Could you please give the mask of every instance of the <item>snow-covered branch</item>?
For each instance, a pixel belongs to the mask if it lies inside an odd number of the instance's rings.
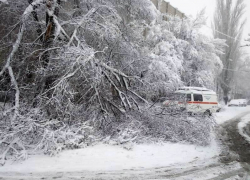
[[[14,56],[18,50],[19,47],[21,43],[25,29],[26,23],[28,22],[26,22],[30,14],[32,13],[34,6],[36,6],[44,2],[42,1],[44,0],[36,0],[36,1],[30,4],[25,10],[21,18],[20,26],[20,30],[18,34],[17,33],[17,38],[14,44],[13,43],[13,48],[5,63],[5,64],[0,72],[0,76],[2,76],[7,69],[11,78],[12,85],[13,85],[16,92],[15,97],[15,110],[14,115],[12,119],[12,123],[15,120],[18,114],[19,106],[19,99],[20,93],[16,79],[11,66],[11,61],[13,60]]]

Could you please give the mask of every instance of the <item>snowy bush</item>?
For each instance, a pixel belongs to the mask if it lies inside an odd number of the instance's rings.
[[[65,149],[70,149],[83,148],[87,146],[91,145],[96,141],[98,137],[98,133],[95,132],[89,121],[83,122],[85,123],[79,122],[75,123],[72,125],[66,122],[60,121],[60,119],[48,119],[47,115],[39,109],[30,109],[29,112],[24,112],[28,109],[25,108],[23,112],[21,110],[22,116],[21,114],[11,127],[9,120],[8,122],[9,111],[2,118],[0,132],[0,147],[2,155],[0,159],[1,161],[1,165],[5,164],[5,160],[9,155],[13,155],[16,158],[13,160],[26,159],[28,153],[34,151],[40,151],[46,154],[53,155]]]
[[[147,123],[149,128],[148,127],[147,135],[158,139],[162,139],[164,141],[168,141],[176,143],[177,142],[187,143],[205,146],[205,145],[209,145],[211,141],[211,136],[210,138],[211,131],[213,128],[213,121],[211,118],[207,117],[205,118],[201,116],[193,117],[184,116],[178,115],[173,116],[165,115],[160,115],[162,116],[157,116],[151,121],[145,123]]]
[[[205,146],[210,144],[211,140],[211,132],[215,126],[215,122],[213,117],[206,116],[202,114],[199,115],[189,116],[187,112],[184,111],[180,108],[175,105],[167,108],[157,105],[150,108],[146,108],[141,110],[141,112],[135,111],[131,111],[127,113],[126,117],[121,118],[121,122],[115,122],[109,125],[106,133],[107,137],[104,142],[116,145],[121,145],[129,143],[141,143],[164,142],[172,142],[174,143],[179,142],[198,145]]]

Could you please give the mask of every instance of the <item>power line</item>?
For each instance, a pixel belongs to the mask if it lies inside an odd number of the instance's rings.
[[[204,25],[209,28],[210,28],[210,29],[215,31],[222,35],[223,35],[229,38],[240,42],[241,44],[242,40],[235,38],[224,33],[222,33],[222,32],[212,28],[213,27],[211,27],[207,25]],[[247,44],[239,46],[240,47],[246,47],[250,46],[250,44]],[[243,40],[246,41],[248,40]]]
[[[206,26],[212,30],[216,31],[216,32],[229,38],[237,41],[241,42],[241,40],[234,37],[230,36],[226,34],[211,27],[207,25],[204,26]]]
[[[250,73],[250,71],[242,70],[237,70],[231,69],[223,68],[221,69],[230,71],[239,72],[246,72]]]

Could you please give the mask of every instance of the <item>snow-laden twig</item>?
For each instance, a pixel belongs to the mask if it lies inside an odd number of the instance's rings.
[[[104,109],[101,99],[99,92],[97,88],[98,87],[94,87],[97,97],[99,103],[102,111],[106,113],[107,114],[108,114],[106,110]]]
[[[15,77],[11,66],[8,67],[9,74],[11,78],[12,85],[13,85],[16,92],[15,95],[15,105],[14,110],[15,108],[14,116],[12,118],[11,122],[14,122],[16,118],[19,113],[19,105],[20,107],[19,103],[20,93],[19,89],[18,84]]]
[[[44,2],[42,1],[44,0],[36,0],[36,1],[30,4],[25,10],[22,16],[20,24],[20,30],[17,36],[17,38],[13,46],[13,48],[10,54],[7,59],[6,63],[2,70],[0,72],[0,76],[2,76],[6,69],[10,66],[11,60],[12,60],[20,45],[21,41],[22,40],[24,31],[26,27],[25,28],[25,24],[29,16],[32,12],[33,11],[33,7],[38,5]]]
[[[57,31],[56,29],[55,40],[59,35],[61,31],[63,35],[64,36],[68,39],[70,39],[69,35],[68,35],[64,29],[62,27],[58,21],[56,16],[54,14],[53,17],[55,19],[53,19],[56,26]]]
[[[2,167],[5,163],[6,156],[9,150],[13,148],[12,146],[19,141],[19,138],[17,138],[13,140],[8,146],[8,147],[3,153],[0,158],[0,165],[2,165]]]
[[[75,38],[77,42],[78,42],[77,47],[79,47],[80,41],[77,37],[76,35],[78,30],[86,20],[86,18],[87,20],[89,16],[94,13],[94,12],[98,9],[94,8],[90,10],[80,21],[74,31],[71,37],[70,38],[69,43],[68,41],[68,46],[72,43]]]
[[[100,62],[97,64],[103,67],[111,72],[117,73],[118,74],[126,78],[135,78],[132,76],[128,76],[122,72],[116,69],[109,66],[102,62]]]
[[[77,42],[77,46],[78,48],[81,43],[81,42],[77,36],[77,32],[80,27],[82,27],[83,24],[89,22],[87,21],[92,21],[90,17],[91,16],[96,13],[99,9],[104,8],[106,8],[114,14],[116,13],[109,7],[105,5],[99,5],[99,6],[88,11],[89,12],[85,15],[84,16],[77,24],[77,25],[74,30],[72,35],[69,39],[68,46],[69,46],[74,42],[74,38]],[[97,24],[105,29],[105,27],[101,24],[97,22],[94,22]],[[98,13],[97,13],[99,16],[100,17],[104,20],[106,19]],[[109,26],[113,26],[114,28],[113,24],[109,24]]]

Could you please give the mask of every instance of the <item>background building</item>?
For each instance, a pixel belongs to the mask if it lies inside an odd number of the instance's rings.
[[[168,2],[164,0],[151,0],[156,7],[160,12],[175,16],[179,16],[180,18],[184,18],[186,17],[185,14],[180,11],[176,8],[174,7]]]

